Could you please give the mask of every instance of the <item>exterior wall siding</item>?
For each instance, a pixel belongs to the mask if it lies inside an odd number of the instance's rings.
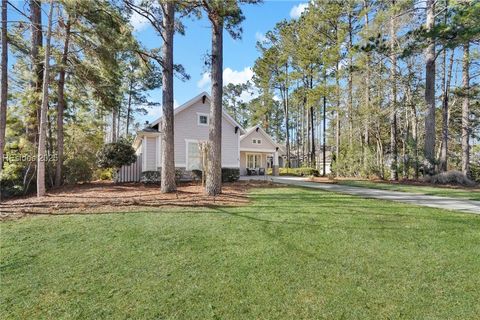
[[[207,101],[204,105],[201,100],[190,107],[182,111],[175,115],[174,131],[175,167],[186,167],[186,140],[208,141],[208,125],[199,125],[197,119],[197,113],[208,114],[210,106]],[[239,168],[239,140],[240,130],[235,135],[235,127],[223,117],[222,122],[222,167]]]
[[[258,132],[254,130],[254,131],[247,136],[243,139],[241,140],[240,144],[240,148],[243,149],[249,149],[270,150],[275,151],[275,150],[277,146],[273,145],[265,136],[260,130]],[[260,139],[261,140],[261,144],[253,144],[253,139],[257,139],[256,140]]]
[[[157,138],[155,137],[147,137],[146,140],[146,148],[144,156],[145,156],[145,168],[143,168],[143,171],[152,171],[157,170]]]

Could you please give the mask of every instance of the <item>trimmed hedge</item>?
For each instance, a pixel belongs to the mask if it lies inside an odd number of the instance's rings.
[[[222,168],[222,182],[234,182],[239,180],[240,176],[240,169],[238,168]]]
[[[159,184],[161,180],[161,172],[159,171],[145,171],[141,173],[141,177],[140,180],[142,183],[149,184]]]
[[[161,171],[144,171],[141,175],[140,182],[148,184],[159,184],[161,181]],[[222,182],[234,182],[239,180],[240,174],[240,170],[237,168],[222,168]],[[203,173],[201,170],[192,170],[191,176],[193,180],[197,179],[201,180]],[[184,171],[180,169],[175,169],[175,178],[177,182],[184,177]]]
[[[318,169],[306,167],[302,167],[300,168],[280,168],[279,171],[280,176],[303,176],[301,177],[308,176],[313,176],[317,177],[320,176]]]

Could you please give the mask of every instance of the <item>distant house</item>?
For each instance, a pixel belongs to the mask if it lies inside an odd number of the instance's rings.
[[[222,168],[228,168],[239,169],[241,175],[262,173],[268,168],[278,165],[279,158],[281,162],[281,147],[259,126],[252,127],[246,130],[231,117],[227,112],[223,109],[222,128]],[[199,143],[208,141],[209,123],[209,115],[211,99],[207,93],[203,92],[174,110],[174,155],[176,171],[181,171],[185,178],[191,177],[191,170],[202,170],[202,156]],[[142,130],[138,131],[133,144],[138,157],[137,163],[131,166],[122,168],[118,180],[122,182],[131,181],[138,181],[141,171],[161,171],[161,151],[162,147],[160,125],[161,117]]]

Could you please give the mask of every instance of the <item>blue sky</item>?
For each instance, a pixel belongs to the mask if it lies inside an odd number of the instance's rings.
[[[298,18],[303,10],[307,6],[306,1],[281,0],[271,1],[267,0],[257,5],[243,5],[242,8],[245,18],[242,24],[243,31],[242,38],[234,41],[225,31],[224,36],[224,84],[245,82],[251,78],[254,73],[250,70],[259,54],[256,48],[256,42],[262,38],[265,33],[273,28],[275,24],[283,19]],[[183,82],[175,77],[174,95],[176,107],[203,91],[210,92],[210,85],[207,70],[204,63],[206,54],[210,52],[211,42],[211,33],[210,22],[205,18],[199,19],[185,19],[186,35],[176,35],[174,46],[174,63],[183,65],[187,73],[191,76],[190,80]],[[143,45],[148,48],[162,47],[161,37],[157,35],[148,22],[143,20],[138,16],[132,16],[131,22],[134,29],[134,34]],[[137,121],[143,123],[147,120],[151,122],[160,116],[161,108],[157,107],[150,110],[147,116],[138,116]],[[10,22],[26,20],[9,5],[8,16]],[[12,0],[9,2],[22,11],[28,13],[28,1]],[[151,101],[161,102],[161,89],[150,92]],[[47,5],[43,4],[43,21],[44,25],[47,19],[46,15]],[[15,63],[15,57],[9,53],[9,68]]]
[[[256,42],[280,20],[298,17],[305,5],[305,1],[267,1],[258,5],[244,5],[242,9],[246,18],[242,25],[243,29],[242,40],[233,40],[225,31],[224,38],[224,83],[240,83],[249,80],[252,75],[251,67],[258,56],[258,52],[256,48]],[[204,62],[206,53],[210,52],[211,40],[210,22],[204,18],[200,20],[185,20],[186,32],[184,36],[176,34],[174,46],[175,63],[182,64],[192,79],[184,82],[176,78],[174,90],[175,101],[176,105],[181,104],[203,91],[210,92],[210,84]],[[148,24],[137,16],[133,16],[131,21],[135,28],[135,36],[148,48],[161,47],[161,39]],[[147,116],[140,118],[142,122],[146,120],[152,121],[161,114],[160,108],[151,109]],[[150,95],[152,100],[161,102],[161,90],[154,90]]]

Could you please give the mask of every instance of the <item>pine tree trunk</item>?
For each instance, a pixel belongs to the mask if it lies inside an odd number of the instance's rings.
[[[57,158],[56,167],[55,182],[55,186],[58,187],[62,184],[62,170],[64,158],[64,111],[66,103],[64,93],[65,82],[66,68],[68,58],[70,34],[71,22],[69,17],[65,26],[65,33],[64,48],[61,61],[59,74],[58,87],[57,119]]]
[[[340,141],[340,90],[339,75],[338,77],[339,71],[339,64],[337,61],[336,68],[336,73],[335,71],[336,77],[336,123],[335,139],[336,151],[336,158],[335,160],[338,165],[339,161]]]
[[[469,123],[469,94],[470,80],[469,69],[470,65],[469,44],[468,41],[464,46],[464,50],[462,70],[462,83],[464,92],[464,96],[462,106],[462,167],[462,171],[466,176],[470,175],[470,153],[469,136],[470,132]]]
[[[5,144],[6,125],[7,113],[8,87],[8,55],[7,32],[7,0],[2,0],[2,6],[1,11],[2,20],[1,41],[2,45],[1,54],[1,82],[0,105],[0,178],[3,171],[3,160]],[[1,198],[1,192],[0,194],[0,200]]]
[[[363,160],[364,168],[365,172],[368,172],[368,162],[369,138],[370,113],[370,60],[371,60],[369,52],[366,52],[366,60],[365,65],[366,63],[365,86],[366,86],[365,93],[365,108],[364,117],[365,115],[364,124],[364,141]],[[368,17],[369,9],[368,11],[369,6],[368,1],[364,0],[365,20],[365,30],[368,30],[369,26],[369,15]]]
[[[426,74],[425,93],[425,100],[427,108],[425,119],[425,138],[424,153],[426,161],[426,169],[428,174],[433,174],[435,167],[435,109],[435,43],[434,39],[430,39],[427,47],[425,50]],[[427,0],[427,7],[426,30],[428,32],[434,28],[435,24],[435,0]]]
[[[392,87],[391,111],[390,118],[390,147],[391,155],[390,180],[398,180],[398,157],[397,134],[397,70],[396,72],[397,64],[397,58],[395,50],[397,38],[396,33],[396,29],[395,18],[391,16],[390,23],[390,42],[391,58],[390,84]],[[392,1],[392,5],[395,6],[395,1]]]
[[[300,110],[300,106],[301,105],[297,104],[297,108],[295,111],[295,139],[296,145],[295,147],[297,164],[300,158],[300,146],[301,140],[300,142],[300,137],[301,123],[300,125],[301,119]]]
[[[288,77],[288,64],[286,64],[285,67],[285,72],[286,76],[285,87],[284,107],[285,117],[286,139],[287,163],[287,167],[290,169],[291,165],[290,134],[289,119],[289,98]]]
[[[131,111],[132,95],[133,85],[133,81],[134,80],[130,79],[129,92],[128,102],[127,106],[126,125],[126,136],[128,136],[129,132],[129,128],[131,115]]]
[[[413,152],[415,175],[415,179],[419,179],[419,169],[418,148],[418,123],[416,107],[414,103],[411,103],[412,125],[412,130],[413,148]]]
[[[450,83],[453,66],[454,58],[454,50],[453,48],[449,61],[448,73],[447,74],[446,61],[446,53],[445,51],[444,70],[444,81],[443,90],[442,113],[442,132],[441,151],[439,165],[439,171],[443,172],[447,171],[448,167],[448,147],[449,125],[449,99]]]
[[[120,131],[121,133],[121,106],[119,106],[117,116],[117,124],[116,137],[116,141],[119,141],[121,135]]]
[[[44,74],[42,94],[42,101],[40,113],[39,140],[37,158],[37,197],[41,197],[45,195],[46,191],[45,180],[46,142],[47,117],[48,99],[49,77],[50,44],[52,28],[53,0],[50,0],[49,9],[47,30],[45,51],[44,70]]]
[[[315,168],[316,166],[316,156],[315,137],[315,124],[314,126],[315,121],[314,112],[314,108],[312,107],[310,107],[310,111],[311,131],[311,157],[310,161],[311,163],[311,167]]]
[[[348,107],[348,113],[349,135],[349,148],[353,148],[353,69],[352,71],[353,65],[353,55],[352,51],[353,47],[353,18],[352,14],[349,14],[348,19],[348,31],[349,35],[348,46],[349,58],[348,81],[348,95],[347,99]]]
[[[222,106],[223,84],[223,21],[218,15],[212,18],[212,57],[211,74],[212,86],[211,84],[212,98],[210,112],[209,139],[209,152],[206,185],[206,193],[211,196],[219,195],[222,189],[221,170],[222,158],[221,154],[222,128]]]
[[[30,0],[31,40],[31,49],[32,71],[33,75],[31,83],[34,92],[34,96],[32,100],[32,109],[29,115],[27,129],[28,140],[37,147],[39,129],[38,125],[40,120],[41,98],[42,93],[44,68],[43,62],[40,55],[40,50],[43,44],[41,0]]]
[[[323,120],[322,118],[323,126],[323,143],[322,147],[323,165],[322,176],[326,176],[326,96],[324,93],[323,100]]]
[[[163,9],[163,27],[162,31],[165,41],[162,50],[162,57],[163,61],[162,70],[162,109],[163,115],[161,125],[162,152],[161,161],[161,192],[166,193],[176,191],[175,171],[174,150],[174,104],[173,87],[174,83],[173,76],[173,52],[174,30],[174,8],[175,4],[171,1],[166,1],[162,3]]]
[[[310,166],[311,152],[311,143],[310,139],[311,135],[310,136],[311,130],[310,111],[307,105],[306,101],[306,97],[304,97],[303,109],[304,107],[306,114],[306,129],[307,127],[306,134],[306,160],[307,166]]]
[[[111,121],[112,119],[111,126],[111,141],[112,143],[116,142],[117,132],[117,106],[115,106],[112,111]]]

